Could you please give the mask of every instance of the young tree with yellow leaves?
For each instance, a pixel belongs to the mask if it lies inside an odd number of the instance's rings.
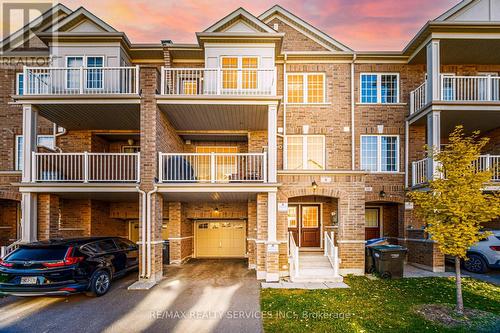
[[[456,287],[456,312],[462,316],[464,311],[461,282],[460,262],[466,259],[467,250],[473,245],[489,234],[481,232],[483,223],[500,216],[500,198],[497,194],[485,192],[483,187],[491,180],[492,174],[491,169],[482,171],[477,168],[481,150],[490,139],[479,137],[479,132],[475,132],[470,136],[466,136],[462,126],[457,126],[450,135],[449,142],[444,149],[431,153],[432,157],[437,163],[437,169],[439,176],[429,182],[429,191],[413,191],[408,194],[415,205],[416,212],[424,221],[427,225],[426,229],[432,240],[436,241],[439,249],[443,254],[455,257]]]

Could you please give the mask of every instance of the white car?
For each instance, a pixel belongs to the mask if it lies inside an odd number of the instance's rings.
[[[500,269],[500,230],[492,230],[492,235],[482,240],[470,248],[467,254],[468,260],[465,260],[463,264],[464,268],[469,271],[475,273],[484,273],[488,271],[488,269]]]

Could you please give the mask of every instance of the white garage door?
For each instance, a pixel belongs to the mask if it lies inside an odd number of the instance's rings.
[[[225,257],[230,258],[241,257],[245,257],[246,251],[246,222],[242,221],[229,221],[220,220],[216,221],[200,221],[196,222],[195,231],[195,253],[196,257]]]

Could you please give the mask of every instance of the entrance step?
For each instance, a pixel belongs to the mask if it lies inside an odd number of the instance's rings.
[[[307,252],[303,253],[301,252],[299,256],[299,270],[297,275],[290,278],[294,282],[342,282],[343,280],[342,276],[334,274],[334,270],[328,258],[324,256],[323,252]]]

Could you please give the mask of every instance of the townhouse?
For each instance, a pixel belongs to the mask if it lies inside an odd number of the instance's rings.
[[[427,181],[436,174],[434,160],[426,158],[425,144],[440,148],[455,125],[464,124],[467,130],[477,130],[493,139],[476,166],[495,170],[491,183],[485,184],[485,191],[498,191],[500,148],[500,60],[500,0],[466,0],[426,24],[401,52],[357,52],[278,5],[256,17],[241,7],[197,34],[195,44],[179,44],[166,39],[157,44],[132,44],[127,37],[82,7],[73,11],[59,4],[35,22],[4,40],[1,91],[2,140],[0,241],[8,253],[20,242],[72,236],[119,235],[140,243],[139,286],[153,285],[163,275],[163,242],[168,239],[170,264],[181,264],[192,258],[245,258],[260,280],[275,281],[288,276],[293,280],[340,281],[345,274],[364,274],[365,240],[382,236],[409,249],[408,262],[436,271],[444,270],[444,258],[429,238],[406,196],[406,191],[425,190]]]

